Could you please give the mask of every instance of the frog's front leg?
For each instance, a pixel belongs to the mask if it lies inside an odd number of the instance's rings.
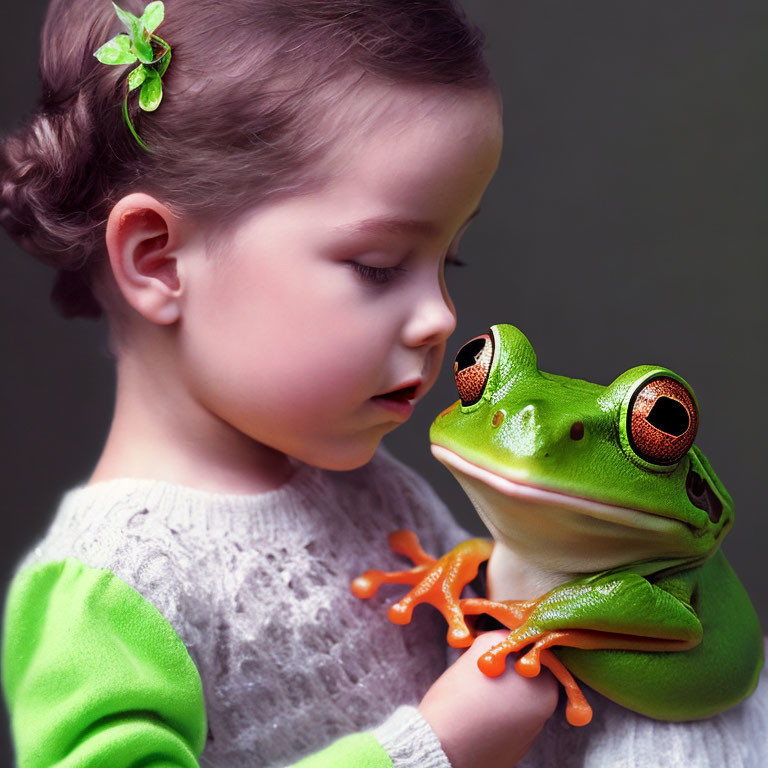
[[[507,656],[531,646],[516,662],[515,669],[524,677],[533,677],[539,673],[542,664],[550,669],[565,687],[569,702],[566,714],[573,726],[588,723],[592,712],[572,676],[549,649],[559,646],[592,649],[619,649],[641,651],[677,651],[690,649],[702,640],[701,624],[683,594],[673,594],[630,572],[599,574],[559,586],[535,601],[522,622],[519,601],[461,601],[466,614],[482,612],[489,613],[512,630],[507,638],[490,649],[478,659],[477,666],[488,676],[500,675],[504,670]]]
[[[415,586],[402,599],[389,608],[388,618],[396,624],[406,624],[410,621],[414,608],[421,603],[428,603],[438,608],[448,623],[447,642],[453,647],[461,648],[471,645],[472,635],[465,621],[461,606],[460,595],[465,586],[477,576],[479,565],[489,559],[493,546],[493,540],[478,538],[463,542],[437,560],[423,551],[415,534],[405,529],[389,534],[389,544],[392,550],[411,559],[415,565],[412,569],[394,572],[370,570],[352,581],[351,590],[356,597],[369,598],[375,594],[382,583],[401,583]]]

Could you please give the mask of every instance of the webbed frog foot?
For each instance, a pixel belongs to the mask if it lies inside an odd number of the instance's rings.
[[[617,647],[615,636],[609,640],[606,633],[568,630],[538,632],[526,622],[540,601],[519,601],[513,600],[498,602],[481,599],[469,599],[460,601],[465,614],[487,613],[512,630],[506,639],[492,647],[478,659],[477,666],[485,675],[493,677],[501,675],[505,668],[507,655],[521,651],[532,643],[531,648],[518,658],[514,669],[523,677],[534,677],[539,674],[542,665],[548,668],[564,688],[567,697],[566,718],[571,725],[580,726],[588,724],[592,718],[592,710],[579,686],[569,671],[549,648],[556,645],[566,645],[585,648]]]
[[[492,540],[479,538],[471,539],[460,544],[439,559],[432,557],[424,552],[415,533],[407,530],[398,530],[389,535],[389,545],[392,550],[409,558],[414,564],[413,568],[397,572],[367,571],[351,583],[351,591],[358,598],[369,598],[375,594],[382,583],[400,583],[414,586],[400,601],[389,607],[388,618],[394,623],[402,625],[410,622],[414,608],[419,604],[426,603],[433,605],[440,611],[448,623],[447,641],[452,647],[461,648],[471,646],[473,635],[465,623],[460,597],[463,588],[477,576],[479,565],[489,559],[493,545]]]

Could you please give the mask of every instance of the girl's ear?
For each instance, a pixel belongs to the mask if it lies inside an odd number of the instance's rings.
[[[172,324],[180,318],[180,300],[183,289],[177,269],[176,252],[182,247],[181,222],[166,206],[153,197],[144,193],[131,193],[117,202],[111,212],[107,223],[106,242],[114,278],[126,301],[147,320],[160,325]]]

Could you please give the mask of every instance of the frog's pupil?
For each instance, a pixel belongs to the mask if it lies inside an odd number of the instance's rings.
[[[688,430],[690,423],[690,418],[685,407],[677,401],[661,395],[656,401],[646,419],[651,425],[666,433],[677,437],[683,434]]]
[[[480,337],[469,342],[460,349],[456,357],[456,364],[454,370],[459,372],[468,367],[475,365],[479,354],[485,346],[486,342],[486,338]]]
[[[484,334],[469,341],[461,347],[456,356],[454,366],[454,376],[457,389],[463,406],[475,404],[482,396],[489,373],[493,350],[493,345],[489,334]]]

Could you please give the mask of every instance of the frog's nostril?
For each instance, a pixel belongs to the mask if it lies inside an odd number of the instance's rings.
[[[570,435],[571,439],[576,441],[581,440],[584,436],[584,427],[583,422],[577,421],[572,424],[570,431]]]

